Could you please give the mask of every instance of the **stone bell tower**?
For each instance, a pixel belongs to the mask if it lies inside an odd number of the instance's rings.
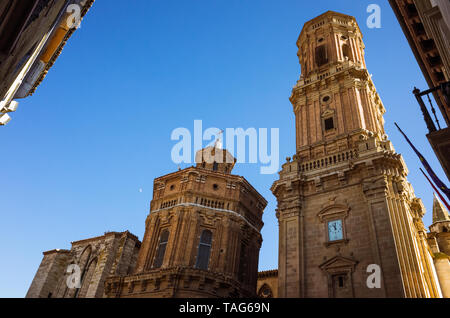
[[[262,242],[261,230],[263,226],[262,215],[267,202],[243,177],[231,174],[236,159],[227,151],[213,146],[199,151],[196,155],[196,166],[174,172],[155,179],[150,211],[145,223],[145,232],[133,275],[109,277],[105,285],[105,296],[110,298],[119,297],[173,297],[177,298],[242,297],[256,297],[259,253]]]
[[[302,75],[294,88],[291,96],[296,126],[296,154],[283,165],[279,180],[274,183],[271,189],[278,201],[277,216],[279,223],[279,297],[439,297],[439,285],[433,272],[433,263],[422,220],[425,211],[420,199],[415,198],[413,190],[406,178],[408,171],[401,155],[397,154],[385,133],[383,116],[385,110],[365,64],[363,36],[354,17],[329,11],[306,23],[297,42]],[[376,273],[378,284],[366,284],[371,273]]]

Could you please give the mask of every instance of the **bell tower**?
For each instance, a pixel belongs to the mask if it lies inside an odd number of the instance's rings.
[[[310,158],[315,156],[314,149],[310,149],[312,145],[337,139],[356,132],[370,131],[383,139],[384,133],[383,120],[384,108],[367,71],[364,56],[364,45],[361,32],[355,19],[342,14],[329,12],[318,18],[306,23],[297,42],[299,59],[302,72],[301,78],[296,85],[290,99],[293,105],[296,118],[296,128],[297,150],[302,158]],[[343,142],[336,142],[335,146],[342,149],[347,148]]]
[[[279,223],[279,262],[278,297],[439,297],[439,285],[433,272],[433,263],[422,220],[425,211],[420,199],[415,198],[413,188],[407,181],[408,170],[401,156],[396,153],[384,130],[383,116],[385,109],[366,67],[362,33],[354,17],[329,11],[306,23],[297,42],[302,75],[294,87],[290,98],[295,116],[296,132],[296,153],[292,158],[288,158],[271,189],[278,201],[277,216]]]
[[[311,24],[305,29],[303,29],[297,42],[299,60],[302,67],[302,73],[305,77],[313,74],[317,74],[327,70],[331,64],[335,65],[344,63],[349,61],[365,68],[364,53],[364,45],[362,39],[362,35],[356,21],[348,21],[346,15],[336,13],[332,20],[325,20],[316,24]],[[327,22],[335,22],[334,25]]]

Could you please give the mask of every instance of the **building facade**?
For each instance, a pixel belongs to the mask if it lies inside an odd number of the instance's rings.
[[[450,181],[450,59],[450,2],[446,0],[389,0],[399,22],[428,85],[428,89],[424,88],[415,88],[413,92],[416,97],[428,129],[427,137],[445,173]],[[444,120],[439,121],[436,115],[440,111]],[[433,99],[435,100],[438,110],[434,107]]]
[[[278,201],[276,214],[279,224],[278,297],[440,297],[442,292],[434,269],[433,254],[428,245],[422,218],[425,212],[421,200],[416,198],[406,178],[408,170],[401,156],[396,153],[384,130],[384,107],[365,64],[363,37],[355,19],[350,16],[334,12],[327,12],[305,24],[297,42],[299,59],[301,66],[301,77],[293,89],[291,100],[295,116],[296,132],[296,154],[283,165],[280,176],[271,189]],[[370,288],[367,281],[371,273],[377,273],[381,288]]]
[[[27,293],[26,298],[102,298],[104,293],[104,286],[106,278],[112,275],[125,275],[132,272],[136,264],[138,252],[141,244],[137,237],[128,232],[109,232],[101,236],[73,242],[70,250],[53,250],[45,252],[42,261]]]
[[[236,161],[228,151],[210,146],[197,153],[196,166],[175,172],[155,179],[153,196],[150,213],[147,218],[145,234],[139,254],[136,267],[132,275],[111,277],[106,282],[105,297],[175,297],[180,298],[213,297],[255,297],[256,293],[259,253],[262,242],[260,231],[263,225],[262,215],[267,202],[243,177],[230,174]]]
[[[25,98],[33,94],[57,59],[66,43],[75,31],[78,24],[94,3],[94,0],[30,0],[26,1],[20,0],[5,0],[0,2],[0,126],[5,125],[11,120],[10,113],[17,110],[18,104],[17,100]],[[77,17],[80,21],[74,21]]]

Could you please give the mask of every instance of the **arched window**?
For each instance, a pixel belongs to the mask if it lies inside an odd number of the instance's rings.
[[[212,232],[208,230],[204,230],[201,235],[198,250],[196,265],[195,267],[199,269],[202,269],[207,270],[208,268],[210,255],[212,239]]]
[[[169,232],[168,230],[164,230],[160,236],[160,239],[156,255],[153,266],[155,268],[159,268],[162,266],[168,241],[169,237]]]
[[[85,280],[86,274],[88,267],[89,262],[91,258],[92,251],[92,247],[93,246],[89,245],[84,248],[84,249],[80,256],[78,262],[77,266],[78,265],[81,271],[80,284],[81,282],[82,285]],[[78,296],[80,289],[70,289],[69,292],[70,298],[74,298],[78,297]]]
[[[76,264],[74,260],[70,262],[70,263],[66,269],[67,270],[64,275],[63,279],[59,282],[59,285],[56,293],[55,294],[57,298],[72,298],[74,294],[75,290],[73,288],[69,289],[67,282],[70,278],[68,277],[73,277],[73,268]],[[72,272],[69,271],[69,269],[72,269]],[[70,294],[71,291],[73,291],[73,294]]]
[[[81,288],[77,294],[76,298],[86,298],[87,293],[92,279],[97,265],[97,258],[96,258],[89,262],[89,264],[84,275]]]
[[[265,284],[259,289],[258,296],[260,298],[273,298],[273,293],[271,288],[266,284]]]

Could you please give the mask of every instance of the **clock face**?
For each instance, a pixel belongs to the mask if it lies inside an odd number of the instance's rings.
[[[328,222],[328,231],[329,241],[334,241],[343,240],[343,235],[342,220],[334,220],[336,221],[332,221]]]

